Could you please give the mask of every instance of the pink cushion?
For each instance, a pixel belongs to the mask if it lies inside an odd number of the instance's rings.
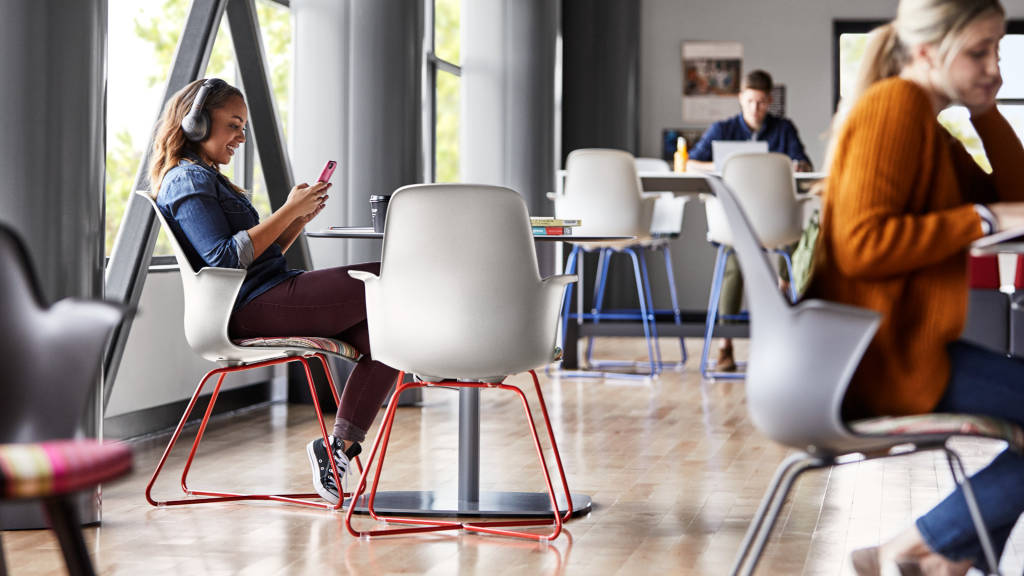
[[[75,492],[118,477],[129,472],[132,466],[132,452],[127,446],[117,443],[100,443],[94,440],[59,440],[39,443],[9,444],[0,444],[0,496],[4,499],[37,498]]]
[[[1017,452],[1024,452],[1024,431],[1018,426],[1002,419],[976,415],[939,413],[924,414],[898,417],[891,416],[855,421],[848,424],[852,431],[860,435],[875,436],[979,436],[1005,440]]]
[[[323,352],[342,356],[354,360],[362,356],[356,348],[345,342],[336,339],[325,337],[291,336],[285,337],[260,337],[234,341],[236,345],[244,347],[269,347],[288,348],[302,350],[308,350],[312,352]]]

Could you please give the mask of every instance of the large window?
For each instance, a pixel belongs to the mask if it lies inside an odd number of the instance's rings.
[[[1000,45],[1001,66],[1004,83],[997,96],[997,106],[1014,128],[1019,137],[1024,141],[1024,76],[1016,72],[1024,68],[1024,21],[1009,21],[1006,35]],[[868,32],[882,22],[857,21],[853,22],[836,22],[834,26],[834,104],[846,95],[853,85],[862,59]],[[969,119],[969,112],[961,106],[953,106],[939,114],[939,121],[952,134],[961,141],[979,164],[986,170],[991,169],[980,140]]]
[[[191,2],[187,0],[109,0],[108,19],[108,80],[106,186],[106,254],[110,253],[147,146],[160,108],[166,81]],[[291,65],[291,20],[288,8],[272,0],[257,0],[257,11],[271,75],[271,82],[283,130],[287,131]],[[270,206],[258,160],[246,168],[243,159],[254,156],[242,150],[236,163],[221,169],[238,184],[247,186],[255,206],[264,217],[270,213]],[[241,87],[241,81],[237,74],[226,16],[222,21],[206,71],[206,77],[218,77]],[[171,250],[162,230],[154,255],[170,255]]]
[[[460,158],[459,139],[461,111],[460,86],[461,62],[460,37],[461,0],[427,0],[433,26],[428,26],[428,46],[432,47],[428,55],[428,97],[433,99],[427,108],[432,116],[428,121],[432,133],[432,170],[428,178],[436,182],[456,182],[460,180]]]

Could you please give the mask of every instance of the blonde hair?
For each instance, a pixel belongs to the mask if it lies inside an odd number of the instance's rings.
[[[1005,11],[999,0],[899,0],[896,19],[873,30],[870,34],[865,47],[864,54],[852,91],[841,101],[832,122],[831,135],[826,155],[825,170],[830,166],[835,143],[846,114],[871,86],[881,80],[898,75],[910,60],[910,48],[922,45],[934,45],[944,66],[948,67],[958,52],[963,42],[962,32],[977,19],[993,15],[1005,16]]]
[[[197,94],[206,79],[200,79],[190,83],[173,95],[167,103],[163,111],[156,134],[149,170],[150,196],[156,197],[166,173],[177,165],[189,155],[200,156],[200,143],[188,141],[181,127],[182,120],[188,113]],[[244,98],[240,90],[226,83],[218,83],[208,93],[203,108],[208,111],[222,107],[234,97]],[[232,184],[236,192],[244,194],[244,190]]]

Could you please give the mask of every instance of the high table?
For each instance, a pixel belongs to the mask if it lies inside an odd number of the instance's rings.
[[[682,173],[668,172],[638,172],[643,190],[649,192],[670,192],[678,196],[693,195],[712,192],[707,184],[706,177],[715,173],[687,172]],[[798,172],[793,174],[797,184],[798,192],[806,192],[807,188],[814,183],[824,179],[827,175],[822,172]],[[557,174],[555,195],[564,194],[564,184],[567,170],[559,170]]]
[[[459,458],[458,493],[435,491],[378,491],[373,502],[376,513],[391,515],[450,517],[454,516],[527,518],[550,516],[552,512],[548,494],[527,492],[481,492],[479,487],[480,475],[480,428],[479,389],[459,389]],[[306,232],[307,236],[320,238],[383,239],[383,233],[376,232],[370,227],[340,227],[316,232]],[[536,241],[585,241],[628,240],[631,236],[546,236],[534,235]],[[592,507],[592,501],[589,495],[572,493],[571,498],[573,516],[589,513]],[[365,513],[368,496],[364,495],[356,503],[355,512]],[[566,503],[560,494],[558,500],[561,515],[566,512]]]
[[[609,321],[597,323],[569,322],[565,337],[563,367],[573,369],[580,367],[576,346],[568,344],[577,342],[579,337],[598,336],[613,337],[617,336],[642,337],[644,332],[639,322],[621,322]],[[707,176],[715,173],[689,172],[682,173],[668,172],[638,172],[642,187],[644,192],[669,192],[676,196],[693,196],[712,193],[707,183]],[[657,330],[659,337],[704,337],[707,310],[684,310],[681,314],[681,323],[677,324],[672,320],[657,321]],[[721,324],[714,327],[714,336],[724,338],[744,338],[749,336],[749,326],[745,324]],[[824,172],[796,172],[794,176],[799,194],[808,190],[810,186],[826,177]],[[563,193],[567,170],[558,170],[556,181],[556,192],[548,195],[553,201]],[[578,287],[577,307],[582,307],[582,291],[583,263],[582,259],[576,264],[581,283]],[[556,263],[562,264],[562,252],[556,248]]]

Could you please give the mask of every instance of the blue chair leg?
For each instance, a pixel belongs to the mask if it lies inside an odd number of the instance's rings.
[[[652,377],[657,375],[657,366],[652,340],[650,320],[645,300],[643,282],[641,273],[640,260],[633,248],[627,248],[622,251],[629,253],[633,261],[638,300],[640,301],[642,323],[645,337],[648,347],[650,366],[650,374]]]
[[[563,301],[562,312],[562,345],[564,349],[571,345],[575,346],[576,342],[570,343],[566,341],[569,320],[572,313],[572,294],[575,283],[568,283]],[[576,270],[579,254],[582,247],[578,244],[573,246],[567,261],[565,272],[567,274],[574,274]]]
[[[676,326],[681,325],[681,311],[678,302],[672,262],[671,250],[669,245],[665,244],[663,247],[665,261],[665,265],[668,281],[674,319]],[[688,359],[684,338],[680,336],[681,358],[680,365],[685,364]]]
[[[610,248],[604,248],[601,255],[599,276],[596,280],[597,286],[595,293],[595,300],[591,318],[594,323],[598,323],[603,315],[621,319],[634,318],[650,324],[650,332],[653,336],[655,366],[651,368],[651,375],[660,372],[661,363],[660,352],[657,347],[657,339],[653,303],[645,260],[642,255],[638,257],[632,249],[622,250],[634,257],[634,267],[639,260],[644,291],[638,285],[638,299],[646,299],[646,307],[642,304],[638,312],[619,312],[603,313],[603,302],[606,292],[608,271],[610,267],[610,260],[614,250]],[[626,361],[604,361],[594,362],[592,358],[592,345],[593,337],[589,337],[586,356],[587,364],[591,367],[597,369],[610,367],[637,366],[638,362]],[[615,375],[628,377],[636,375],[616,373]],[[647,342],[650,352],[652,342]],[[645,338],[648,333],[645,325]]]
[[[793,277],[793,269],[791,257],[785,250],[777,249],[772,251],[781,255],[785,262],[788,274],[790,297],[792,303],[796,303],[798,296],[796,289],[796,283]]]
[[[609,248],[602,248],[599,253],[598,265],[597,272],[595,276],[595,289],[591,312],[593,316],[592,321],[596,324],[600,322],[600,316],[603,306],[603,301],[605,293],[609,266],[612,250]],[[592,365],[592,357],[594,336],[589,336],[587,341],[586,358],[586,363],[588,366]]]
[[[652,362],[656,362],[656,366],[652,366],[652,375],[655,369],[660,372],[662,365],[662,361],[658,339],[656,314],[646,260],[646,252],[644,248],[640,246],[638,257],[641,266],[644,294],[642,295],[638,292],[638,298],[646,298],[647,306],[647,313],[644,314],[650,323],[651,340],[648,343],[650,349],[652,346],[655,353]],[[643,305],[640,312],[643,314]]]
[[[728,379],[744,379],[744,374],[725,372],[713,372],[709,370],[709,357],[714,329],[717,318],[718,303],[720,298],[727,258],[732,252],[731,248],[719,245],[711,290],[709,299],[705,329],[705,336],[700,369],[702,376],[707,379],[713,378]]]

